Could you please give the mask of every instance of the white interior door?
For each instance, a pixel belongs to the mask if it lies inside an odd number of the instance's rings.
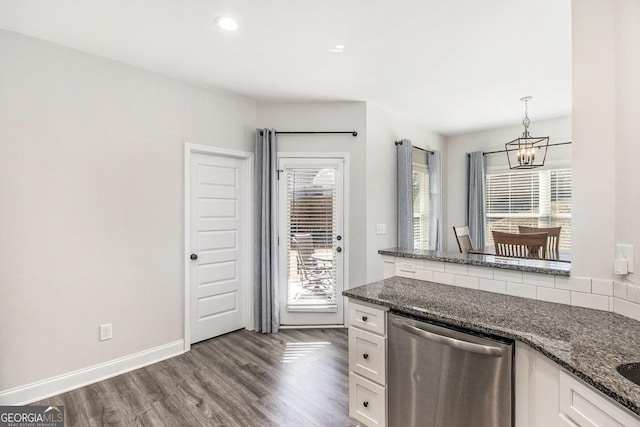
[[[190,174],[190,244],[191,248],[190,281],[190,328],[191,344],[245,327],[245,290],[246,285],[245,270],[244,241],[243,216],[247,206],[244,182],[245,178],[245,162],[241,159],[205,154],[195,154],[191,155]]]
[[[280,319],[282,325],[344,324],[343,298],[341,294],[343,289],[345,248],[347,243],[343,225],[344,205],[344,158],[288,158],[283,156],[279,160],[278,214],[279,218],[279,253]]]

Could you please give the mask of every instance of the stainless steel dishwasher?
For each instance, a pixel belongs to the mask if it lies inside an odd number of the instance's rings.
[[[419,426],[424,427],[512,427],[514,416],[512,390],[513,342],[474,335],[389,313],[388,342],[388,393],[389,425],[393,427]]]

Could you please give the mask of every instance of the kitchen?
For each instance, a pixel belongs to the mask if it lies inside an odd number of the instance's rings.
[[[360,136],[349,141],[331,140],[326,150],[349,151],[351,163],[350,258],[349,282],[353,288],[383,278],[384,264],[377,250],[395,247],[394,223],[393,168],[387,164],[394,154],[393,141],[406,137],[424,148],[445,150],[444,138],[372,104],[331,102],[301,103],[253,102],[223,94],[205,95],[203,91],[148,72],[132,70],[108,60],[3,32],[3,50],[11,66],[3,67],[3,117],[11,122],[3,136],[3,193],[12,196],[3,253],[3,314],[2,329],[3,349],[2,391],[9,390],[179,341],[183,338],[182,245],[182,142],[207,143],[251,152],[256,127],[273,127],[279,130],[358,129]],[[571,277],[609,281],[618,280],[612,269],[616,243],[638,243],[640,231],[636,221],[638,191],[632,184],[638,176],[633,161],[638,158],[631,117],[637,117],[637,55],[634,49],[634,2],[574,2],[571,6],[571,150],[573,177],[573,236]],[[629,274],[624,298],[614,295],[614,310],[632,318],[637,317],[634,276]],[[450,196],[444,227],[448,251],[455,247],[451,227],[465,223],[456,197]],[[94,337],[97,324],[114,320],[114,339],[101,346]],[[518,93],[506,113],[516,115],[510,124],[518,125],[522,112],[517,98],[530,93]],[[541,121],[534,114],[545,99],[535,92],[531,108],[534,129]],[[21,176],[18,165],[40,170],[44,176]],[[291,151],[301,148],[294,139],[281,139],[282,148]],[[55,124],[73,118],[78,127],[66,132]],[[449,171],[457,169],[451,150],[444,157]],[[144,163],[148,152],[164,174]],[[48,218],[38,218],[42,200],[48,204]],[[376,235],[375,224],[387,224],[388,234]],[[50,306],[68,307],[68,314],[47,311]],[[159,146],[152,143],[169,135],[174,142]],[[33,194],[40,183],[46,184],[42,199]],[[49,349],[51,357],[38,356],[40,344]],[[96,75],[106,78],[104,85],[89,84]],[[72,62],[74,72],[65,76],[64,61]],[[116,121],[124,131],[115,131],[105,125]],[[75,145],[69,141],[93,141],[95,146]],[[226,117],[211,124],[201,116]],[[124,213],[123,207],[134,203],[138,209]],[[181,108],[165,108],[166,98]],[[99,175],[97,183],[85,179],[93,174]],[[89,96],[101,95],[97,107]],[[138,106],[135,98],[144,95],[145,102]],[[148,114],[132,113],[132,105]],[[137,202],[140,193],[149,204]],[[454,185],[448,174],[444,185]],[[69,358],[69,347],[79,350]],[[72,91],[58,89],[79,85]],[[137,95],[127,98],[127,89]],[[457,112],[452,119],[466,116]]]

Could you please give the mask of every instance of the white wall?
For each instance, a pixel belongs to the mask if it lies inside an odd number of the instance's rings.
[[[350,159],[349,170],[349,237],[344,242],[344,246],[349,255],[349,276],[344,288],[359,286],[366,283],[366,237],[365,233],[366,205],[365,179],[366,169],[366,147],[367,133],[365,117],[366,107],[364,102],[320,102],[316,103],[257,103],[257,122],[259,128],[273,128],[280,131],[358,131],[358,136],[354,137],[349,134],[323,135],[278,135],[278,152],[348,152]]]
[[[253,151],[256,102],[212,91],[63,47],[0,30],[0,199],[2,203],[0,226],[0,391],[90,366],[182,339],[184,310],[183,257],[183,149],[185,141],[247,151]],[[98,324],[113,322],[113,339],[102,343],[98,339]]]
[[[504,150],[506,143],[520,136],[524,130],[522,124],[451,136],[446,139],[447,150],[446,165],[447,199],[445,221],[443,231],[446,237],[444,250],[452,252],[458,251],[452,227],[466,224],[465,215],[466,175],[466,153],[477,151],[489,151]],[[550,136],[550,144],[572,141],[570,117],[537,121],[535,117],[534,99],[529,105],[529,116],[532,121],[529,129],[532,136]],[[548,148],[545,167],[570,167],[572,148],[574,144]],[[486,155],[487,168],[495,173],[502,171],[509,172],[506,154],[502,153]]]
[[[628,276],[628,280],[636,284],[640,284],[640,185],[640,170],[637,159],[640,159],[640,142],[638,121],[640,121],[640,27],[640,3],[636,0],[624,0],[619,3],[616,9],[616,49],[615,90],[616,102],[615,107],[616,119],[615,196],[615,241],[619,243],[630,243],[635,245],[635,257],[634,274]]]
[[[640,31],[637,25],[640,20],[640,4],[635,0],[574,0],[572,5],[573,33],[573,131],[576,142],[573,155],[575,188],[573,211],[581,214],[574,216],[573,230],[575,235],[572,274],[590,277],[606,278],[617,277],[612,274],[616,243],[630,243],[640,250],[640,190],[637,185],[640,180],[640,171],[637,161],[640,151],[637,129],[640,93],[640,53],[637,48],[640,43]],[[639,284],[637,277],[640,273],[640,255],[636,255],[634,268],[637,273],[628,276],[628,281]]]
[[[394,142],[403,139],[411,140],[413,146],[431,150],[438,150],[442,152],[443,165],[443,177],[447,176],[445,161],[448,153],[443,152],[444,145],[442,136],[371,104],[367,104],[366,178],[367,208],[366,234],[367,238],[367,283],[383,279],[383,262],[377,250],[395,247],[397,243],[396,176],[396,148]],[[387,224],[387,234],[381,235],[376,235],[376,224]],[[446,199],[446,192],[443,188],[443,199]],[[445,207],[446,200],[442,200]],[[446,210],[442,213],[446,216]]]

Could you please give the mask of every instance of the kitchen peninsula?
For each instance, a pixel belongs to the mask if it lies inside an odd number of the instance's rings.
[[[555,425],[611,425],[614,420],[621,425],[640,426],[640,387],[619,374],[616,368],[622,364],[638,362],[640,351],[640,322],[609,312],[553,303],[402,277],[393,277],[342,292],[351,300],[352,326],[363,326],[357,320],[358,310],[399,313],[454,328],[516,340],[515,380],[516,426],[544,425],[551,419]],[[591,415],[606,422],[592,422]],[[536,370],[544,369],[544,375],[537,375]],[[537,385],[532,378],[539,378]]]
[[[571,264],[565,261],[546,260],[519,258],[497,256],[497,255],[473,253],[455,253],[438,251],[422,250],[408,250],[400,248],[391,248],[389,249],[379,250],[378,253],[384,256],[429,261],[441,262],[445,263],[494,268],[517,271],[564,276],[569,276]]]

